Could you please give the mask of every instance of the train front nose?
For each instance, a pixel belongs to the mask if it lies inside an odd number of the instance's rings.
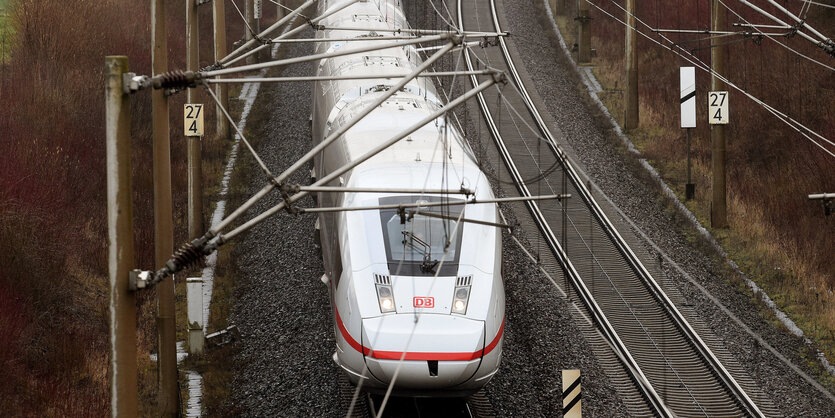
[[[452,388],[467,383],[475,374],[479,367],[484,347],[484,322],[450,315],[428,314],[410,314],[387,315],[362,320],[362,333],[363,345],[371,350],[364,357],[369,370],[373,377],[384,385],[388,385],[397,373],[395,386],[398,390],[421,389],[439,389]]]

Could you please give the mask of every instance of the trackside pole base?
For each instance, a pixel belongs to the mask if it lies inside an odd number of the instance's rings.
[[[685,200],[692,200],[695,196],[695,185],[692,181],[691,166],[691,128],[686,128],[687,159],[687,165],[686,169],[687,181],[685,188]]]
[[[189,354],[194,355],[198,355],[203,353],[204,340],[203,325],[203,288],[202,290],[203,281],[201,277],[187,278],[187,293],[189,341],[188,342]]]

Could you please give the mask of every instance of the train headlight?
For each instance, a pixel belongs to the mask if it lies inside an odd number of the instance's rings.
[[[462,314],[466,314],[467,306],[470,293],[470,286],[455,287],[453,302],[452,307],[452,313]]]
[[[395,311],[395,307],[393,297],[393,293],[390,285],[377,285],[377,292],[380,309],[382,313],[393,312]]]

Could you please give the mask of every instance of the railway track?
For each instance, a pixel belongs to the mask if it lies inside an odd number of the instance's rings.
[[[596,201],[543,119],[524,85],[504,39],[499,37],[499,48],[484,49],[479,55],[467,53],[464,57],[469,70],[482,65],[505,69],[514,85],[505,87],[505,91],[516,89],[518,94],[501,94],[495,90],[478,95],[479,107],[500,157],[519,194],[527,196],[544,193],[570,193],[574,198],[549,207],[533,202],[525,203],[535,225],[569,283],[565,291],[579,300],[602,336],[598,342],[608,346],[616,359],[611,365],[627,377],[620,383],[633,385],[634,389],[624,400],[631,412],[638,415],[681,416],[766,416],[777,412],[766,401],[763,410],[755,403],[677,308]],[[492,30],[502,32],[494,0],[487,2],[457,0],[458,27],[462,30]],[[479,28],[465,27],[465,21],[477,23]],[[560,171],[548,169],[560,165]],[[520,109],[517,114],[508,109]]]
[[[474,418],[488,418],[494,416],[491,404],[483,392],[479,392],[466,398],[433,398],[393,397],[389,398],[382,417],[412,418],[440,416],[447,417]],[[349,416],[358,418],[377,417],[381,407],[383,396],[368,393],[364,393],[354,402],[354,394],[355,388],[344,377],[340,377],[339,388],[342,406],[346,411],[351,403],[356,402]]]

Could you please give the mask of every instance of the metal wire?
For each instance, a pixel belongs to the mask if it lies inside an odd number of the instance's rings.
[[[222,112],[237,133],[268,178],[274,178],[272,173],[254,149],[227,110],[222,104],[212,89],[208,85],[208,83],[202,83],[205,89],[215,102],[217,106]]]
[[[244,15],[236,3],[235,0],[230,0],[236,10],[244,23],[249,32],[253,37],[257,36],[257,34],[249,24],[249,23]]]
[[[639,34],[660,46],[674,53],[701,70],[713,75],[730,87],[738,91],[762,107],[822,150],[827,154],[835,158],[835,153],[811,137],[810,134],[835,147],[835,142],[826,138],[770,105],[759,99],[715,71],[693,54],[687,53],[686,55],[680,52],[681,48],[674,49],[646,34],[637,28],[631,26],[625,22],[589,0],[581,0],[586,2],[597,9],[610,18],[634,30]],[[639,21],[646,26],[648,26],[643,21]]]

